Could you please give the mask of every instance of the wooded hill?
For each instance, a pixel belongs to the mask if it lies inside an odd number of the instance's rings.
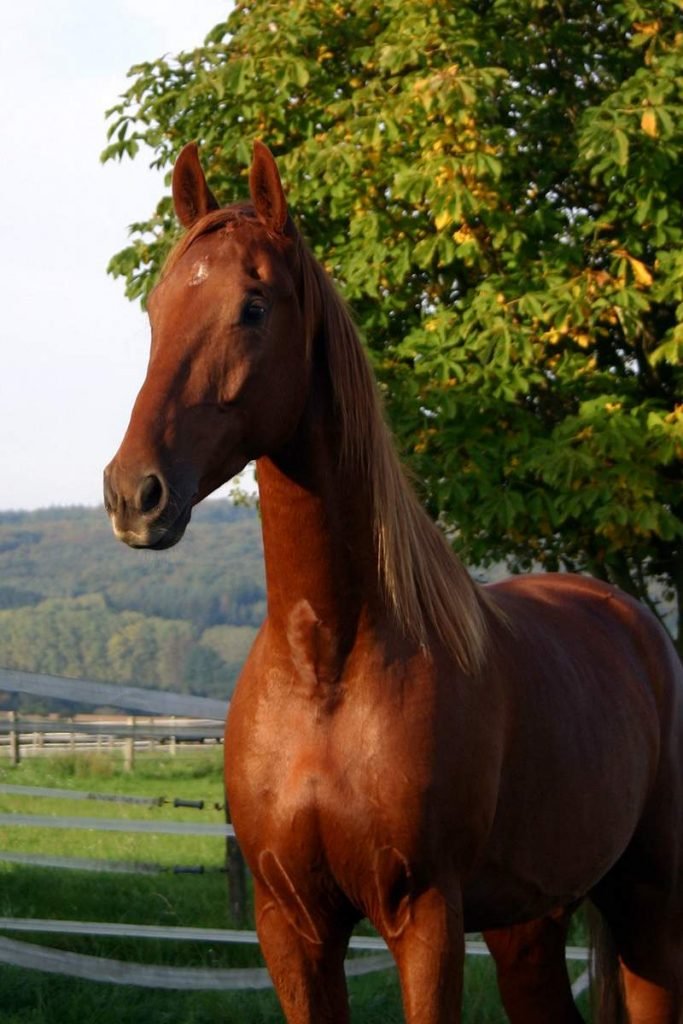
[[[0,513],[0,667],[19,670],[150,687],[226,699],[230,697],[238,674],[266,611],[260,522],[256,509],[214,499],[197,507],[182,543],[165,552],[133,551],[114,539],[104,510],[80,507]],[[661,614],[672,629],[675,609],[659,594]],[[493,580],[506,573],[502,564],[474,574]],[[19,707],[40,710],[45,706],[36,698],[22,698]],[[11,699],[0,694],[0,709]]]
[[[257,511],[217,499],[197,508],[185,537],[178,546],[166,552],[134,551],[115,541],[103,510],[77,507],[25,512],[0,512],[0,667],[136,685],[227,698],[266,610],[260,527]]]

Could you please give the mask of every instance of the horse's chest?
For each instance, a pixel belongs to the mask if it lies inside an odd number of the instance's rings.
[[[231,781],[231,802],[245,806],[251,826],[247,825],[249,833],[260,846],[267,837],[277,837],[279,842],[295,841],[300,848],[305,842],[336,851],[347,845],[352,850],[357,849],[359,840],[390,832],[399,817],[405,823],[420,792],[426,788],[419,757],[406,764],[392,756],[390,737],[382,736],[380,727],[368,722],[356,729],[344,726],[341,713],[332,721],[316,716],[306,719],[293,714],[283,717],[274,733],[254,730]]]
[[[415,852],[414,836],[419,832],[421,819],[415,784],[399,766],[388,772],[381,747],[373,751],[343,750],[323,728],[303,736],[299,728],[296,745],[269,749],[268,768],[261,773],[257,794],[249,783],[251,794],[244,802],[245,812],[235,816],[236,827],[252,870],[306,935],[315,921],[314,907],[348,905],[378,921],[378,907],[383,906],[382,893],[405,883],[411,871],[408,865]]]
[[[458,737],[451,729],[446,743],[436,704],[425,686],[416,700],[404,693],[389,706],[384,696],[343,699],[330,714],[302,700],[261,704],[261,710],[249,714],[249,722],[230,729],[227,741],[229,796],[237,833],[252,868],[274,891],[289,892],[290,888],[319,904],[322,893],[340,892],[355,906],[374,919],[382,916],[382,893],[406,890],[416,871],[439,869],[431,860],[441,855],[458,860],[458,820],[473,791],[472,775],[464,776],[448,762],[435,774],[435,763],[445,758],[449,762]],[[470,856],[463,846],[462,857]]]

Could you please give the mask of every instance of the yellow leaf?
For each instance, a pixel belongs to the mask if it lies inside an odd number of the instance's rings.
[[[614,255],[626,260],[630,265],[637,283],[644,287],[649,287],[653,281],[653,276],[645,264],[631,255],[626,250],[620,249],[614,249]]]
[[[648,23],[635,22],[634,27],[638,32],[649,36],[657,34],[660,30],[662,24],[660,20],[656,20]]]
[[[458,230],[453,233],[453,239],[459,244],[465,243],[471,240],[473,236],[473,233],[468,225],[463,225]]]
[[[653,276],[645,265],[645,264],[633,257],[630,257],[629,260],[637,283],[645,287],[649,287],[653,281]]]
[[[437,214],[434,220],[435,225],[437,230],[441,230],[451,223],[453,219],[451,215],[448,211],[442,211],[441,213]]]
[[[646,134],[652,138],[656,138],[658,135],[658,125],[655,111],[651,108],[647,108],[643,112],[641,119],[641,128]]]

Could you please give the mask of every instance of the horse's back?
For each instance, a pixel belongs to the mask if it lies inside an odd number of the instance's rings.
[[[507,628],[498,635],[503,647],[525,645],[525,656],[536,670],[547,676],[552,669],[558,672],[560,679],[578,672],[587,678],[606,681],[611,692],[618,698],[626,679],[638,680],[656,712],[659,725],[665,738],[671,727],[683,729],[683,667],[669,635],[649,610],[640,602],[616,587],[590,577],[571,574],[532,574],[511,577],[486,588],[500,609]]]

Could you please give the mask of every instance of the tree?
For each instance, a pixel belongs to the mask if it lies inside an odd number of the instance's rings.
[[[193,629],[189,622],[165,619],[133,613],[122,613],[122,626],[109,638],[105,657],[110,679],[145,686],[157,686],[165,689],[182,690],[182,668],[193,645]]]
[[[231,694],[234,687],[234,675],[216,651],[209,647],[196,643],[189,651],[184,663],[182,672],[183,682],[190,693],[208,696],[214,696],[225,699]]]
[[[262,137],[278,155],[297,222],[352,304],[385,394],[389,417],[430,509],[452,532],[463,557],[479,566],[504,558],[513,569],[565,567],[612,579],[658,609],[662,597],[676,597],[683,616],[683,541],[681,360],[683,351],[683,34],[676,0],[472,0],[464,4],[311,0],[242,2],[197,51],[133,67],[131,87],[109,114],[109,144],[102,159],[135,156],[141,144],[153,150],[153,164],[167,168],[185,141],[199,140],[211,185],[226,201],[243,196],[252,138]],[[111,260],[110,272],[126,277],[127,295],[144,299],[176,234],[167,196],[149,220],[133,225],[131,244]]]

